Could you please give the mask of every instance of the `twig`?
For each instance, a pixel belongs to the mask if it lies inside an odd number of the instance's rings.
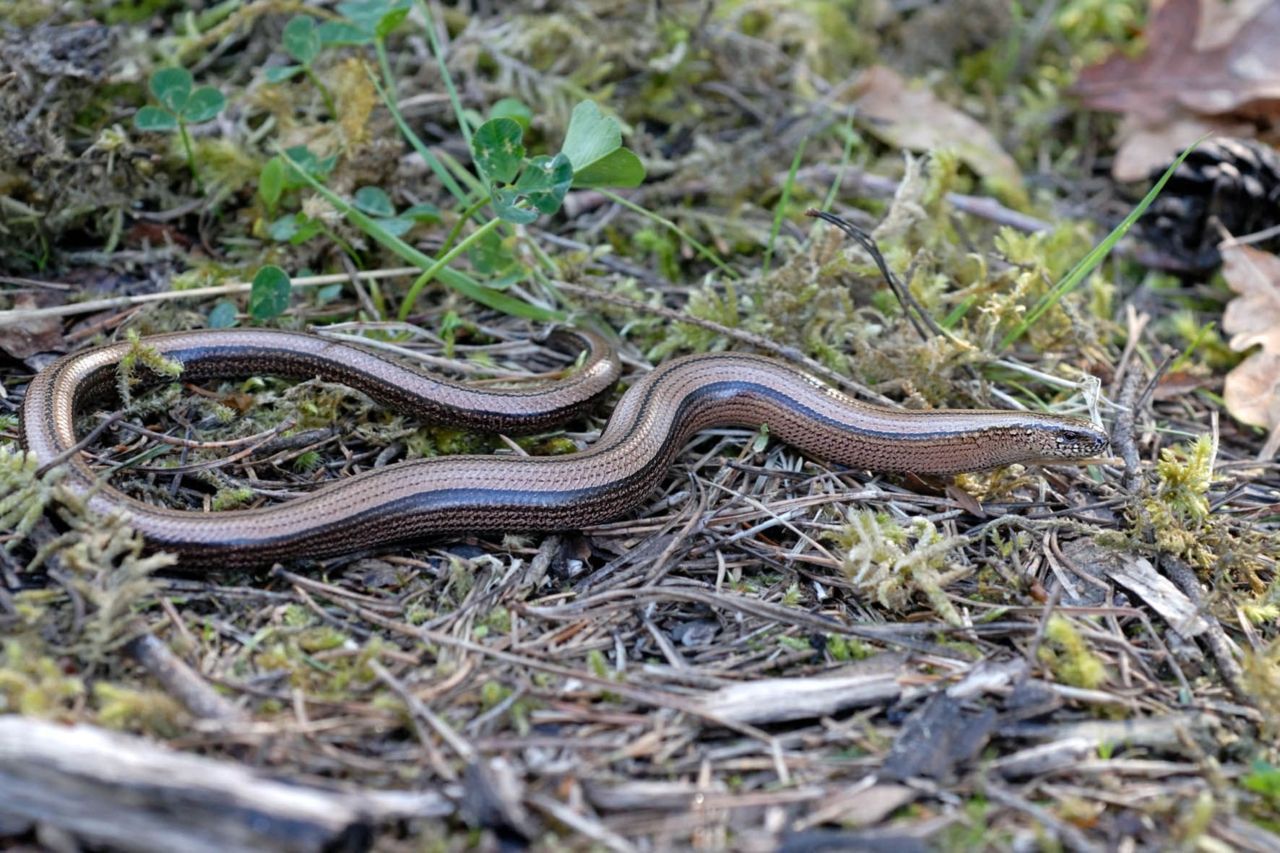
[[[1055,833],[1067,849],[1078,851],[1101,851],[1102,848],[1088,840],[1080,830],[1060,819],[1049,810],[1033,803],[987,778],[979,786],[989,798],[1004,806],[1024,813],[1036,820],[1039,824]]]
[[[1124,461],[1123,489],[1131,496],[1135,495],[1141,485],[1141,462],[1135,436],[1138,392],[1141,378],[1137,371],[1131,371],[1125,376],[1117,401],[1119,412],[1115,420],[1111,437],[1112,445]]]
[[[1196,606],[1201,616],[1208,626],[1208,630],[1201,635],[1213,656],[1220,673],[1235,699],[1245,705],[1252,707],[1255,702],[1243,685],[1243,670],[1235,658],[1231,643],[1217,618],[1205,607],[1199,580],[1191,566],[1179,558],[1166,554],[1161,554],[1159,559],[1162,570]]]
[[[144,740],[85,725],[68,726],[12,715],[0,717],[0,807],[6,815],[46,824],[83,837],[97,846],[137,850],[177,850],[211,853],[228,850],[359,850],[368,847],[373,821],[452,815],[456,810],[452,802],[439,793],[426,789],[412,797],[389,798],[374,792],[325,790],[295,782],[274,781],[240,764],[176,752]]]
[[[36,478],[42,477],[52,469],[72,458],[79,452],[98,438],[104,431],[124,417],[124,411],[117,411],[103,420],[79,441],[56,456],[38,469],[35,473]]]
[[[1053,228],[1051,223],[1008,208],[992,198],[948,192],[945,196],[946,201],[956,210],[1028,233],[1047,231]],[[861,188],[877,195],[893,196],[897,191],[900,182],[888,177],[850,170],[842,176],[841,184]],[[800,170],[796,179],[826,184],[830,183],[838,176],[834,167],[822,165]]]
[[[947,335],[918,302],[910,292],[888,268],[887,264],[874,239],[862,229],[840,216],[816,209],[810,208],[804,214],[809,217],[821,219],[835,226],[860,245],[870,256],[902,307],[905,314],[922,339],[927,341],[929,337],[925,330],[924,325],[935,336],[946,337]]]
[[[237,721],[245,719],[243,712],[227,699],[219,694],[197,673],[152,634],[145,633],[131,641],[125,646],[125,651],[163,685],[166,691],[178,699],[189,712],[202,719],[221,721]]]
[[[38,318],[56,316],[70,316],[132,306],[144,303],[203,298],[210,296],[249,292],[252,285],[246,282],[233,282],[215,286],[109,298],[34,309],[17,309],[0,311],[0,327],[27,322]],[[291,279],[291,286],[295,288],[320,286],[350,281],[351,276],[343,273],[302,277]],[[420,274],[421,270],[415,267],[406,267],[360,272],[355,274],[359,280],[379,280]]]

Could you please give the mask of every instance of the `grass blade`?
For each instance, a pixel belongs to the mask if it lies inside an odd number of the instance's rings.
[[[1186,158],[1206,137],[1201,137],[1181,152],[1139,204],[1096,246],[1077,263],[1058,284],[1038,302],[1017,327],[1006,335],[999,345],[1000,350],[1006,349],[1026,333],[1036,321],[1066,295],[1078,287],[1106,257],[1115,245],[1142,215],[1163,189],[1169,179]]]
[[[313,189],[370,237],[403,259],[421,268],[425,271],[437,266],[437,260],[401,240],[384,229],[371,217],[356,208],[305,171],[281,149],[277,147],[277,153],[295,169]],[[511,315],[542,321],[563,321],[565,315],[558,311],[531,304],[502,292],[485,286],[460,271],[442,267],[435,275],[442,283],[463,295],[479,303]]]

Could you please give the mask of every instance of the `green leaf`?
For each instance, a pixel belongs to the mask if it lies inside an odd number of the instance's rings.
[[[520,124],[523,129],[527,130],[531,124],[532,114],[531,109],[518,99],[507,97],[495,102],[490,111],[490,118],[509,118]]]
[[[221,329],[233,327],[237,324],[237,309],[234,303],[223,299],[214,305],[207,317],[207,327],[213,329]]]
[[[399,26],[408,15],[409,9],[407,5],[394,9],[385,15],[379,20],[375,30],[376,35],[380,39],[384,39]]]
[[[376,221],[386,232],[396,237],[399,237],[411,230],[416,223],[413,220],[399,217],[379,217]]]
[[[518,262],[497,231],[488,231],[468,249],[467,254],[474,269],[478,272],[487,276],[496,276],[508,271]]]
[[[181,112],[182,118],[191,123],[199,123],[211,120],[225,108],[227,102],[221,92],[214,88],[206,86],[195,90],[190,96]]]
[[[269,265],[261,268],[255,276],[251,286],[249,308],[249,313],[255,320],[262,321],[271,319],[280,315],[288,308],[291,294],[291,287],[288,275],[279,267]]]
[[[172,112],[179,113],[185,105],[193,87],[193,77],[187,69],[180,67],[166,67],[156,71],[149,80],[149,88],[158,101]]]
[[[316,236],[322,232],[322,225],[317,221],[305,217],[301,217],[300,226],[295,234],[287,241],[292,245],[300,245],[305,242]]]
[[[999,350],[1004,350],[1029,330],[1040,317],[1057,303],[1067,294],[1081,285],[1093,271],[1106,257],[1134,223],[1138,220],[1160,193],[1175,171],[1196,147],[1206,138],[1207,134],[1183,150],[1179,156],[1172,162],[1146,195],[1112,231],[1074,266],[1048,293],[1044,294],[1034,307],[1027,313],[1018,326],[1007,334],[1000,342]]]
[[[288,214],[278,218],[268,226],[268,234],[273,240],[282,242],[290,240],[299,231],[299,214]]]
[[[336,164],[337,158],[335,154],[321,160],[305,146],[299,145],[285,150],[286,158],[313,178],[322,179],[326,177]],[[308,181],[298,173],[295,167],[286,161],[286,173],[285,190],[296,189],[307,185]]]
[[[269,209],[274,209],[283,193],[286,168],[284,161],[277,157],[273,157],[265,163],[259,174],[258,193]]]
[[[473,159],[482,177],[490,183],[508,183],[514,180],[524,157],[525,151],[522,141],[523,130],[517,122],[507,117],[488,120],[475,132],[472,142]]]
[[[542,321],[564,321],[565,315],[561,312],[529,303],[520,298],[506,294],[482,285],[470,276],[460,271],[446,267],[436,274],[439,280],[463,296],[493,309],[515,316]],[[340,196],[310,176],[304,178],[311,187],[364,232],[399,257],[425,270],[437,263],[435,259],[380,228],[376,220],[356,209]]]
[[[426,223],[435,223],[440,221],[440,210],[438,206],[430,203],[418,203],[401,212],[401,216],[413,219],[417,222]]]
[[[298,62],[305,66],[313,63],[322,46],[315,19],[308,15],[296,15],[285,25],[282,35],[282,44],[286,52]]]
[[[593,187],[637,187],[643,182],[646,175],[645,168],[637,156],[627,148],[619,148],[584,169],[575,172],[572,184],[574,188]]]
[[[268,228],[268,235],[274,240],[280,242],[288,242],[293,245],[299,245],[319,233],[321,229],[320,225],[301,213],[284,215],[273,222]]]
[[[361,210],[375,216],[382,216],[387,217],[394,216],[395,210],[390,198],[385,191],[376,186],[364,186],[357,190],[353,197],[353,204]]]
[[[326,46],[356,46],[366,44],[374,40],[374,33],[349,23],[338,21],[328,21],[319,25],[317,30],[321,43]]]
[[[538,211],[522,207],[519,203],[522,199],[522,195],[519,191],[512,189],[495,189],[492,194],[492,203],[495,211],[499,218],[514,224],[527,224],[536,220],[539,215]]]
[[[537,210],[549,214],[558,211],[574,178],[572,166],[568,158],[561,152],[554,157],[540,156],[530,160],[514,186],[516,190],[520,191]]]
[[[153,106],[144,106],[135,113],[134,120],[134,125],[138,130],[157,132],[175,130],[178,125],[176,117],[169,112],[161,108]]]
[[[351,0],[337,4],[337,11],[358,27],[382,39],[403,20],[410,10],[411,0]]]
[[[603,113],[593,101],[581,101],[573,110],[562,150],[572,164],[575,173],[586,170],[621,147],[621,129],[616,119]]]
[[[341,295],[344,285],[341,283],[335,283],[315,289],[315,303],[322,306],[336,299]]]
[[[299,65],[290,65],[286,66],[279,66],[266,69],[265,78],[268,83],[275,84],[289,80],[301,73],[304,69]]]

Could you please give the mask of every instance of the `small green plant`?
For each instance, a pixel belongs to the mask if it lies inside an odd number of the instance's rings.
[[[165,357],[153,346],[143,342],[135,329],[129,329],[126,336],[130,346],[120,360],[116,373],[117,392],[124,403],[129,406],[133,401],[132,388],[141,381],[138,374],[139,367],[145,367],[153,374],[173,380],[177,379],[181,374],[183,367],[179,361]]]
[[[1156,198],[1177,169],[1202,140],[1198,140],[1189,146],[1172,162],[1146,195],[1112,231],[1088,253],[1029,311],[1024,319],[1000,341],[999,350],[1005,350],[1026,333],[1042,315],[1059,302],[1062,298],[1082,285]]]
[[[1076,629],[1071,620],[1059,615],[1052,615],[1045,626],[1045,642],[1039,647],[1038,654],[1040,662],[1050,669],[1061,682],[1074,686],[1089,689],[1096,689],[1105,682],[1108,674],[1104,663],[1091,649],[1087,641]]]
[[[1206,568],[1215,564],[1217,557],[1207,540],[1205,528],[1212,521],[1208,496],[1214,475],[1214,466],[1218,447],[1212,436],[1206,435],[1198,438],[1187,447],[1167,447],[1162,449],[1156,467],[1157,481],[1152,495],[1142,502],[1155,536],[1155,541],[1162,551],[1189,559],[1197,565]]]
[[[272,319],[282,314],[288,309],[291,293],[291,282],[284,270],[276,266],[268,265],[261,268],[254,277],[250,291],[249,314],[254,320],[263,321]]]
[[[581,101],[574,109],[561,151],[553,155],[527,156],[523,142],[524,126],[515,118],[507,117],[516,111],[510,102],[503,107],[506,115],[490,118],[475,131],[471,141],[472,159],[487,194],[464,211],[438,260],[413,282],[398,312],[402,321],[410,315],[422,289],[462,252],[472,252],[473,262],[478,257],[489,271],[505,274],[515,265],[493,234],[501,223],[529,224],[542,215],[558,212],[570,187],[634,187],[643,181],[646,172],[638,157],[622,145],[622,128],[615,118],[605,115],[593,101]],[[482,225],[465,238],[453,243],[465,222],[487,204],[492,204],[497,217]]]
[[[333,155],[321,158],[304,146],[295,146],[284,151],[282,156],[272,157],[263,167],[259,176],[258,194],[270,212],[275,210],[285,192],[308,186],[307,178],[324,181],[337,163],[337,157]],[[268,236],[277,241],[298,245],[327,230],[322,220],[301,211],[276,218],[267,228]],[[343,246],[334,235],[329,235]]]
[[[324,32],[310,15],[296,15],[286,25],[282,34],[282,44],[285,50],[298,64],[266,69],[266,80],[271,83],[285,82],[300,73],[307,77],[320,93],[330,116],[337,117],[337,110],[331,93],[314,72],[314,62],[325,45]]]
[[[429,223],[438,222],[440,218],[440,211],[435,205],[428,203],[415,204],[397,213],[390,198],[384,190],[375,186],[365,186],[357,190],[352,200],[355,207],[372,216],[383,229],[394,236],[399,237],[406,233],[417,223]]]
[[[0,528],[11,532],[3,550],[11,551],[24,540],[43,516],[46,509],[53,500],[55,488],[64,471],[58,467],[42,474],[36,457],[4,443],[0,448]]]
[[[203,190],[203,183],[196,163],[188,126],[211,120],[225,108],[226,101],[222,93],[212,86],[195,87],[191,73],[183,67],[166,67],[155,72],[149,80],[149,89],[160,105],[148,105],[140,108],[134,117],[134,125],[139,130],[153,132],[178,132],[186,155],[188,166],[198,186]]]
[[[1280,769],[1261,759],[1257,759],[1253,762],[1250,773],[1244,776],[1241,781],[1244,788],[1260,795],[1275,812],[1280,813]]]
[[[543,214],[555,213],[559,209],[570,187],[631,187],[639,185],[645,177],[644,167],[636,155],[622,145],[621,127],[616,119],[603,113],[593,101],[582,101],[574,109],[561,151],[553,156],[544,155],[527,158],[523,140],[524,127],[511,114],[510,103],[503,108],[504,115],[491,118],[477,129],[472,140],[473,161],[489,192],[489,197],[499,218],[514,224],[528,224]]]
[[[228,300],[219,300],[207,314],[207,327],[213,329],[219,329],[230,328],[236,325],[238,321],[236,305]]]

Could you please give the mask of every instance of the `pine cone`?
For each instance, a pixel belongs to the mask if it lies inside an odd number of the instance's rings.
[[[1222,239],[1221,232],[1211,220],[1216,219],[1231,235],[1242,236],[1280,225],[1280,152],[1260,142],[1246,139],[1215,139],[1202,144],[1179,166],[1161,193],[1136,225],[1136,235],[1160,256],[1156,265],[1184,272],[1207,272],[1222,263],[1216,246]],[[1258,245],[1271,251],[1280,250],[1280,234]],[[1152,173],[1152,180],[1158,179],[1164,168]]]

